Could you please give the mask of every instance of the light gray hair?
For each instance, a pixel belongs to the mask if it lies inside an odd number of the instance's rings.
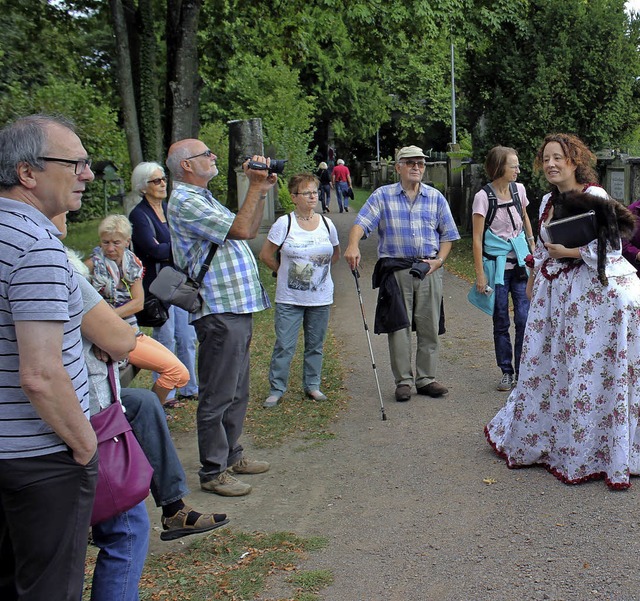
[[[166,165],[175,181],[183,181],[185,172],[181,164],[186,159],[191,156],[191,151],[187,144],[173,150],[168,156],[166,161]]]
[[[165,170],[158,162],[141,162],[134,169],[131,176],[131,186],[132,190],[137,192],[141,197],[143,194],[142,190],[147,187],[148,180],[155,171],[160,170],[163,177],[165,174]]]
[[[75,127],[72,122],[63,117],[43,114],[35,114],[20,118],[2,128],[0,132],[0,190],[6,190],[21,184],[18,174],[18,167],[21,163],[25,163],[39,170],[44,170],[45,164],[39,157],[47,153],[47,129],[49,125],[56,124],[75,132]]]

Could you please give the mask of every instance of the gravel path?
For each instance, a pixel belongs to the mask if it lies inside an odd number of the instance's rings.
[[[302,536],[317,535],[328,537],[329,545],[300,565],[302,570],[329,569],[336,582],[319,594],[324,601],[579,601],[596,600],[625,601],[640,600],[639,519],[632,515],[638,504],[639,483],[626,492],[612,492],[600,481],[572,487],[562,484],[543,469],[508,470],[485,442],[483,428],[504,402],[507,394],[494,391],[499,375],[494,359],[490,319],[466,301],[469,284],[447,273],[445,279],[446,334],[442,338],[438,380],[450,388],[449,395],[439,400],[414,395],[409,403],[396,404],[385,336],[371,335],[388,421],[381,421],[378,396],[352,275],[343,259],[335,268],[336,294],[330,325],[343,345],[349,408],[334,427],[336,438],[318,446],[297,441],[274,450],[251,452],[272,462],[272,471],[252,478],[253,492],[245,498],[228,499],[200,492],[197,480],[197,449],[194,435],[181,436],[177,441],[193,493],[190,498],[196,507],[229,512],[233,527],[250,531],[293,531]],[[369,289],[376,244],[374,238],[362,243],[364,259],[361,282],[368,322],[372,328],[376,295]],[[261,601],[292,598],[282,576],[274,577]],[[332,214],[344,249],[354,213]],[[160,544],[154,540],[151,552],[167,551],[184,543]]]

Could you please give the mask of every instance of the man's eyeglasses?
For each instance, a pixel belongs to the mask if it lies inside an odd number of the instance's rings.
[[[164,182],[166,183],[167,182],[167,178],[166,176],[162,176],[164,177],[156,178],[151,180],[147,180],[147,184],[148,183],[156,185],[159,185]]]
[[[405,160],[400,162],[403,164],[407,166],[411,169],[415,167],[417,167],[420,169],[424,169],[426,164],[425,161]]]
[[[74,171],[75,175],[79,175],[83,173],[87,167],[91,168],[92,161],[90,158],[77,160],[65,159],[61,158],[47,157],[42,156],[37,159],[49,162],[57,162],[75,165]]]
[[[208,158],[212,156],[213,156],[213,152],[209,148],[201,153],[188,157],[183,160],[190,160],[196,158],[202,157],[203,156]]]
[[[318,197],[319,193],[318,190],[314,190],[316,191],[295,192],[294,195],[301,195],[305,197],[305,198]]]

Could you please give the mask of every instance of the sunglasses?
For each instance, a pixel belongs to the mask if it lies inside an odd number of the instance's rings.
[[[203,156],[208,158],[212,156],[213,156],[213,152],[209,148],[201,153],[188,157],[183,160],[189,160]]]
[[[156,178],[151,180],[147,180],[147,183],[150,183],[156,185],[160,185],[161,183],[165,183],[167,182],[167,178],[166,176],[162,176],[164,177]]]

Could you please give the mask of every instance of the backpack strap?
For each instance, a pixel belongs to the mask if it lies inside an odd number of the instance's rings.
[[[324,215],[322,214],[320,215],[323,221],[328,233],[330,234],[330,230],[329,225]]]
[[[510,194],[512,199],[510,203],[505,203],[498,205],[498,200],[492,188],[488,183],[482,189],[487,195],[489,203],[487,214],[485,218],[485,224],[484,231],[486,231],[491,225],[496,215],[498,208],[507,208],[508,212],[515,230],[515,224],[511,216],[510,207],[514,206],[521,218],[524,218],[523,209],[518,190],[515,182],[510,182],[509,187]]]
[[[279,261],[279,254],[290,232],[292,222],[291,213],[288,213],[287,216],[288,221],[287,226],[285,237],[284,237],[282,242],[278,247],[277,253]]]
[[[521,218],[525,218],[524,217],[523,209],[517,186],[515,182],[510,182],[509,186],[512,199],[513,203]]]
[[[484,231],[486,232],[489,228],[493,221],[496,215],[498,202],[495,194],[492,187],[488,183],[481,189],[487,194],[488,200],[488,209],[485,218]]]

